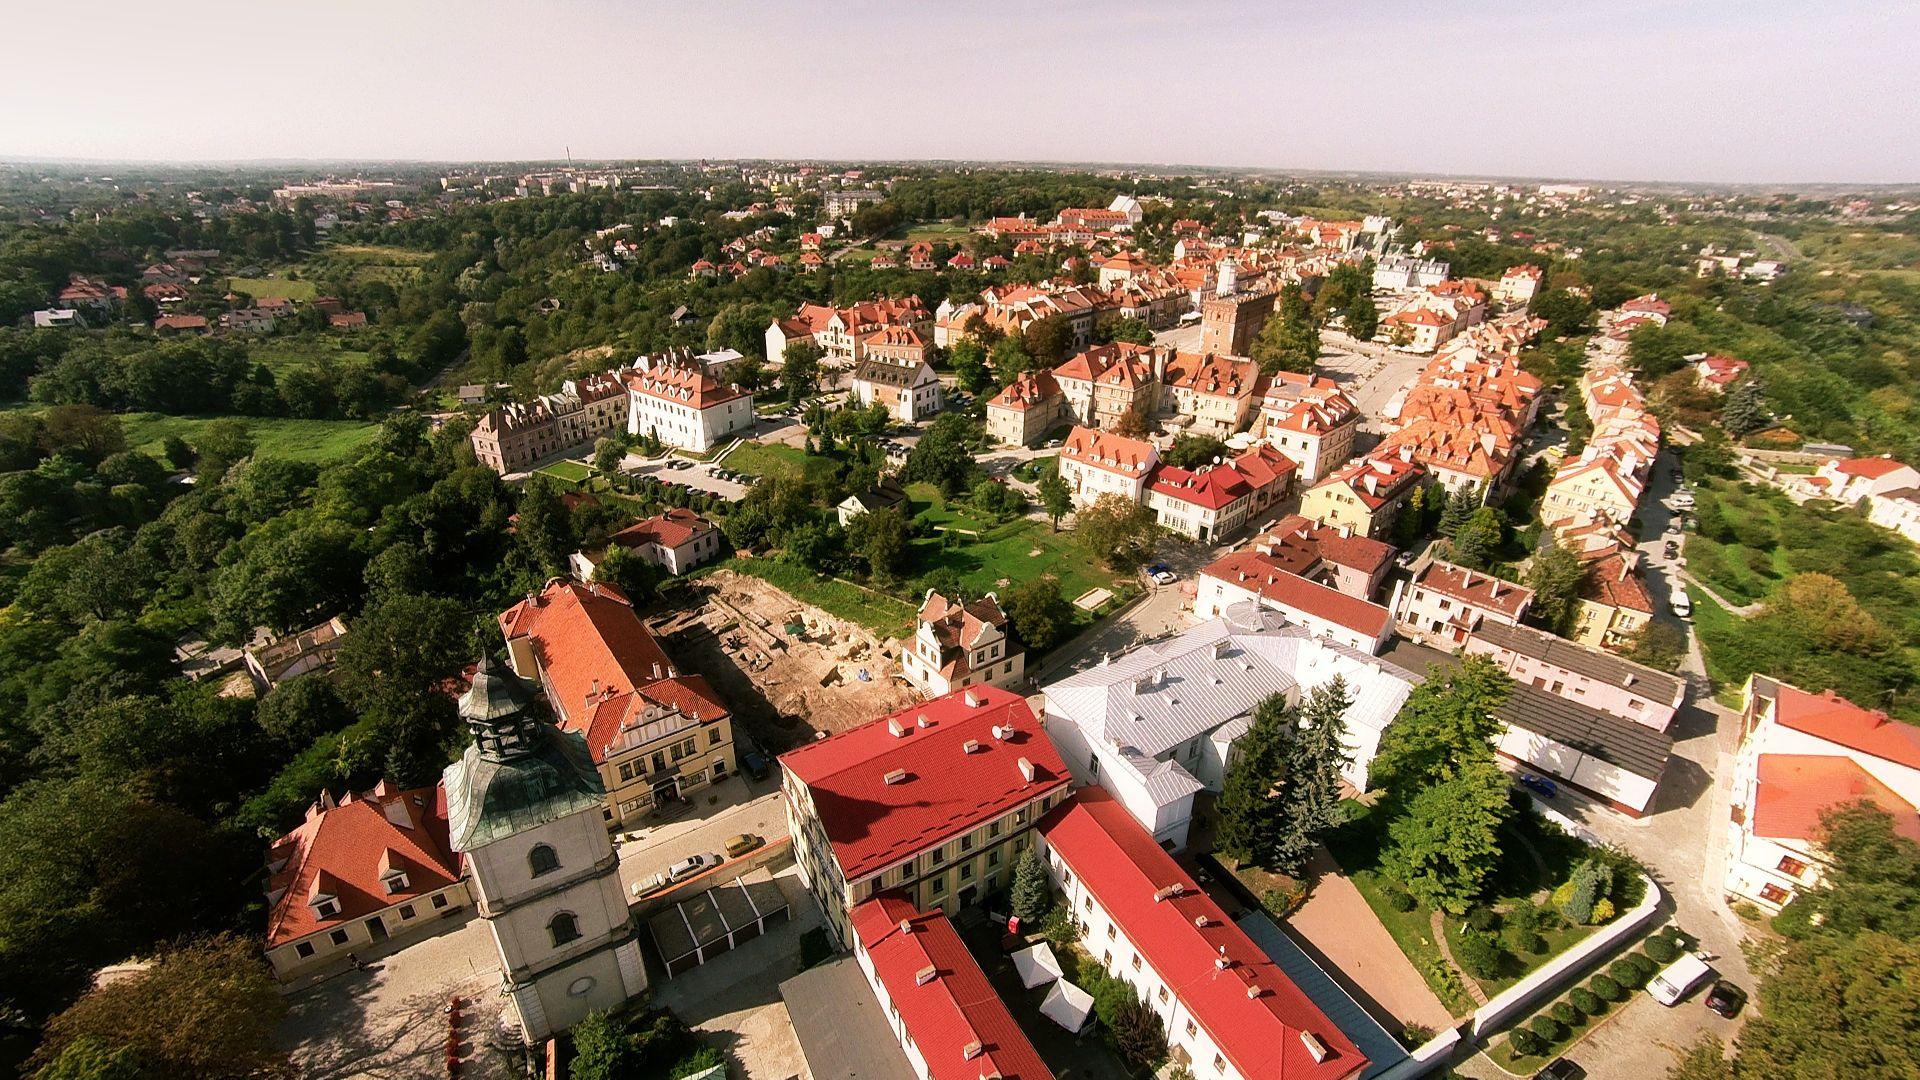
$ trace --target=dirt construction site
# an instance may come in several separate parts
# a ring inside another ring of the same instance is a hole
[[[722,569],[701,580],[702,596],[688,609],[655,625],[656,632],[681,668],[705,675],[765,749],[774,754],[816,738],[818,733],[837,733],[911,704],[919,695],[901,675],[897,653],[865,629],[800,602],[772,584],[753,576]]]

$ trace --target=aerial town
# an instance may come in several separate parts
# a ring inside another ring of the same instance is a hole
[[[1423,1077],[1718,1080],[1920,1076],[1920,184],[1595,181],[1555,175],[867,158],[575,158],[150,162],[0,155],[0,1056],[0,1070],[36,1080],[317,1077],[605,1080],[1401,1080]]]

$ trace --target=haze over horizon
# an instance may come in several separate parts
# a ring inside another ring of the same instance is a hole
[[[110,161],[466,161],[729,158],[1157,163],[1190,166],[1723,183],[1903,183],[1920,181],[1920,71],[1895,46],[1920,39],[1920,5],[1850,0],[1815,8],[1778,2],[1631,0],[1569,15],[1509,1],[1462,13],[1393,0],[1353,12],[1300,3],[1060,3],[1038,10],[998,1],[920,11],[872,2],[677,4],[617,0],[283,3],[265,7],[232,0],[190,0],[165,8],[109,3],[81,34],[58,8],[24,9],[7,22],[33,49],[16,51],[0,74],[0,157]]]

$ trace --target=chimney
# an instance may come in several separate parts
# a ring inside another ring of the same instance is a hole
[[[905,782],[907,778],[907,773],[905,769],[897,768],[886,772],[883,777],[883,782],[888,785],[893,785]]]
[[[899,932],[904,935],[909,935],[913,932],[911,920],[903,918],[898,925]]]
[[[1312,1033],[1307,1031],[1300,1031],[1300,1037],[1301,1041],[1316,1063],[1324,1063],[1330,1055],[1330,1051],[1320,1039]]]
[[[1342,523],[1339,527],[1339,535],[1342,539],[1351,538],[1353,531],[1350,523]]]
[[[897,717],[889,718],[887,722],[889,733],[895,737],[903,737],[908,734],[908,729],[901,723]]]
[[[963,753],[971,755],[977,752],[981,749],[981,745],[979,741],[969,739],[963,745]]]
[[[968,689],[965,694],[965,702],[968,707],[979,707],[985,703],[985,699],[979,695],[972,689]]]
[[[923,729],[930,728],[933,724],[930,718],[923,712],[918,715],[916,722],[916,726]]]
[[[1017,762],[1018,767],[1025,781],[1029,783],[1035,781],[1036,772],[1035,767],[1031,760],[1025,757],[1020,757]]]
[[[978,1039],[968,1042],[963,1049],[963,1059],[967,1060],[971,1060],[980,1056],[984,1053],[984,1046]]]
[[[919,970],[916,974],[915,980],[917,986],[923,986],[933,981],[937,976],[937,968],[933,965],[927,965]]]

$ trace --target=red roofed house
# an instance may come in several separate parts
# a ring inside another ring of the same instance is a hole
[[[1570,638],[1582,644],[1611,649],[1624,649],[1654,615],[1653,600],[1639,574],[1637,552],[1629,551],[1603,551],[1583,560],[1587,566],[1579,587],[1579,608]]]
[[[1408,451],[1395,454],[1376,453],[1364,459],[1348,463],[1309,488],[1303,495],[1299,512],[1307,518],[1335,526],[1347,526],[1360,535],[1377,538],[1387,535],[1398,515],[1422,484],[1427,472]]]
[[[1088,786],[1046,817],[1040,826],[1043,856],[1062,899],[1076,917],[1082,947],[1113,976],[1129,983],[1162,1020],[1173,1062],[1208,1080],[1342,1080],[1360,1075],[1369,1062],[1355,1044],[1314,1004],[1105,789]]]
[[[1747,680],[1741,741],[1735,757],[1725,890],[1775,912],[1819,880],[1827,859],[1819,843],[1821,813],[1863,799],[1890,813],[1897,834],[1920,840],[1920,729],[1857,705],[1828,690],[1817,695],[1757,674]]]
[[[986,430],[998,444],[1017,446],[1032,444],[1066,419],[1066,399],[1050,371],[1023,372],[989,400],[986,407]]]
[[[1023,696],[997,687],[981,686],[957,691],[782,754],[783,790],[796,859],[802,875],[827,916],[827,923],[843,946],[854,943],[849,912],[882,892],[902,896],[921,910],[959,910],[1010,884],[1015,860],[1033,843],[1038,820],[1067,795],[1071,776]]]
[[[752,430],[755,418],[752,394],[737,385],[724,385],[706,373],[699,363],[683,363],[669,356],[656,359],[643,358],[649,366],[632,368],[625,376],[629,397],[628,431],[635,435],[653,435],[669,446],[701,453],[737,432]]]
[[[609,544],[622,547],[672,575],[682,574],[716,557],[721,549],[721,535],[717,527],[690,509],[675,507],[633,524],[608,537]],[[576,552],[568,559],[575,577],[584,582],[591,580],[605,549],[597,552]]]
[[[582,734],[607,791],[605,816],[610,828],[639,819],[651,811],[732,774],[736,767],[730,712],[703,676],[679,673],[635,613],[631,602],[613,586],[556,580],[498,617],[514,673],[540,684],[562,729]]]
[[[1051,1080],[1053,1076],[994,990],[949,919],[937,910],[926,914],[901,897],[889,894],[862,902],[851,912],[855,957],[918,1080],[980,1080],[983,1076],[1008,1080]]]
[[[1155,469],[1145,495],[1145,504],[1155,511],[1160,525],[1188,537],[1203,541],[1215,541],[1238,530],[1246,522],[1254,486],[1231,464],[1210,465],[1194,470],[1163,464]]]
[[[1051,372],[1066,398],[1067,408],[1075,422],[1093,428],[1113,430],[1128,413],[1149,418],[1159,409],[1161,384],[1170,350],[1116,341],[1090,348],[1074,355]]]
[[[1887,457],[1832,459],[1821,466],[1813,476],[1801,481],[1801,489],[1811,495],[1853,506],[1870,496],[1882,495],[1899,490],[1920,487],[1920,471]]]
[[[906,679],[928,696],[939,696],[970,685],[992,685],[1012,690],[1020,687],[1025,680],[1024,651],[1009,633],[1009,621],[992,592],[976,601],[950,600],[929,588],[918,614],[918,626],[911,645],[903,650],[902,665]]]
[[[1696,383],[1703,389],[1716,394],[1724,393],[1742,378],[1750,367],[1746,361],[1720,355],[1707,355],[1697,360],[1694,364]]]
[[[1462,645],[1468,635],[1485,620],[1518,626],[1534,595],[1530,589],[1482,572],[1435,559],[1423,567],[1404,592],[1397,616],[1417,639],[1437,641],[1447,648]]]
[[[156,332],[166,333],[171,332],[190,332],[204,334],[210,329],[206,316],[197,315],[169,314],[154,319],[153,328]]]
[[[1508,268],[1501,278],[1496,289],[1495,298],[1504,305],[1527,306],[1535,296],[1543,279],[1543,271],[1538,267],[1527,263]]]
[[[444,791],[438,786],[399,792],[384,781],[362,795],[348,794],[337,803],[324,792],[300,826],[274,842],[269,850],[267,900],[270,908],[265,953],[278,978],[288,979],[349,953],[434,923],[438,917],[463,909],[470,903],[461,857],[451,849]]]
[[[1293,513],[1274,523],[1267,532],[1256,538],[1249,547],[1275,560],[1275,566],[1330,586],[1349,595],[1370,600],[1379,593],[1390,570],[1395,549],[1390,544],[1364,536],[1348,526],[1319,523]]]
[[[1389,609],[1309,578],[1283,566],[1280,560],[1253,547],[1230,553],[1202,569],[1195,601],[1195,617],[1205,619],[1224,614],[1233,605],[1249,601],[1276,612],[1314,634],[1375,656],[1393,636],[1393,619]]]
[[[1143,501],[1149,477],[1159,462],[1158,453],[1150,443],[1076,425],[1063,443],[1058,459],[1059,474],[1073,493],[1076,506],[1089,506],[1105,494],[1115,494],[1135,503]]]

